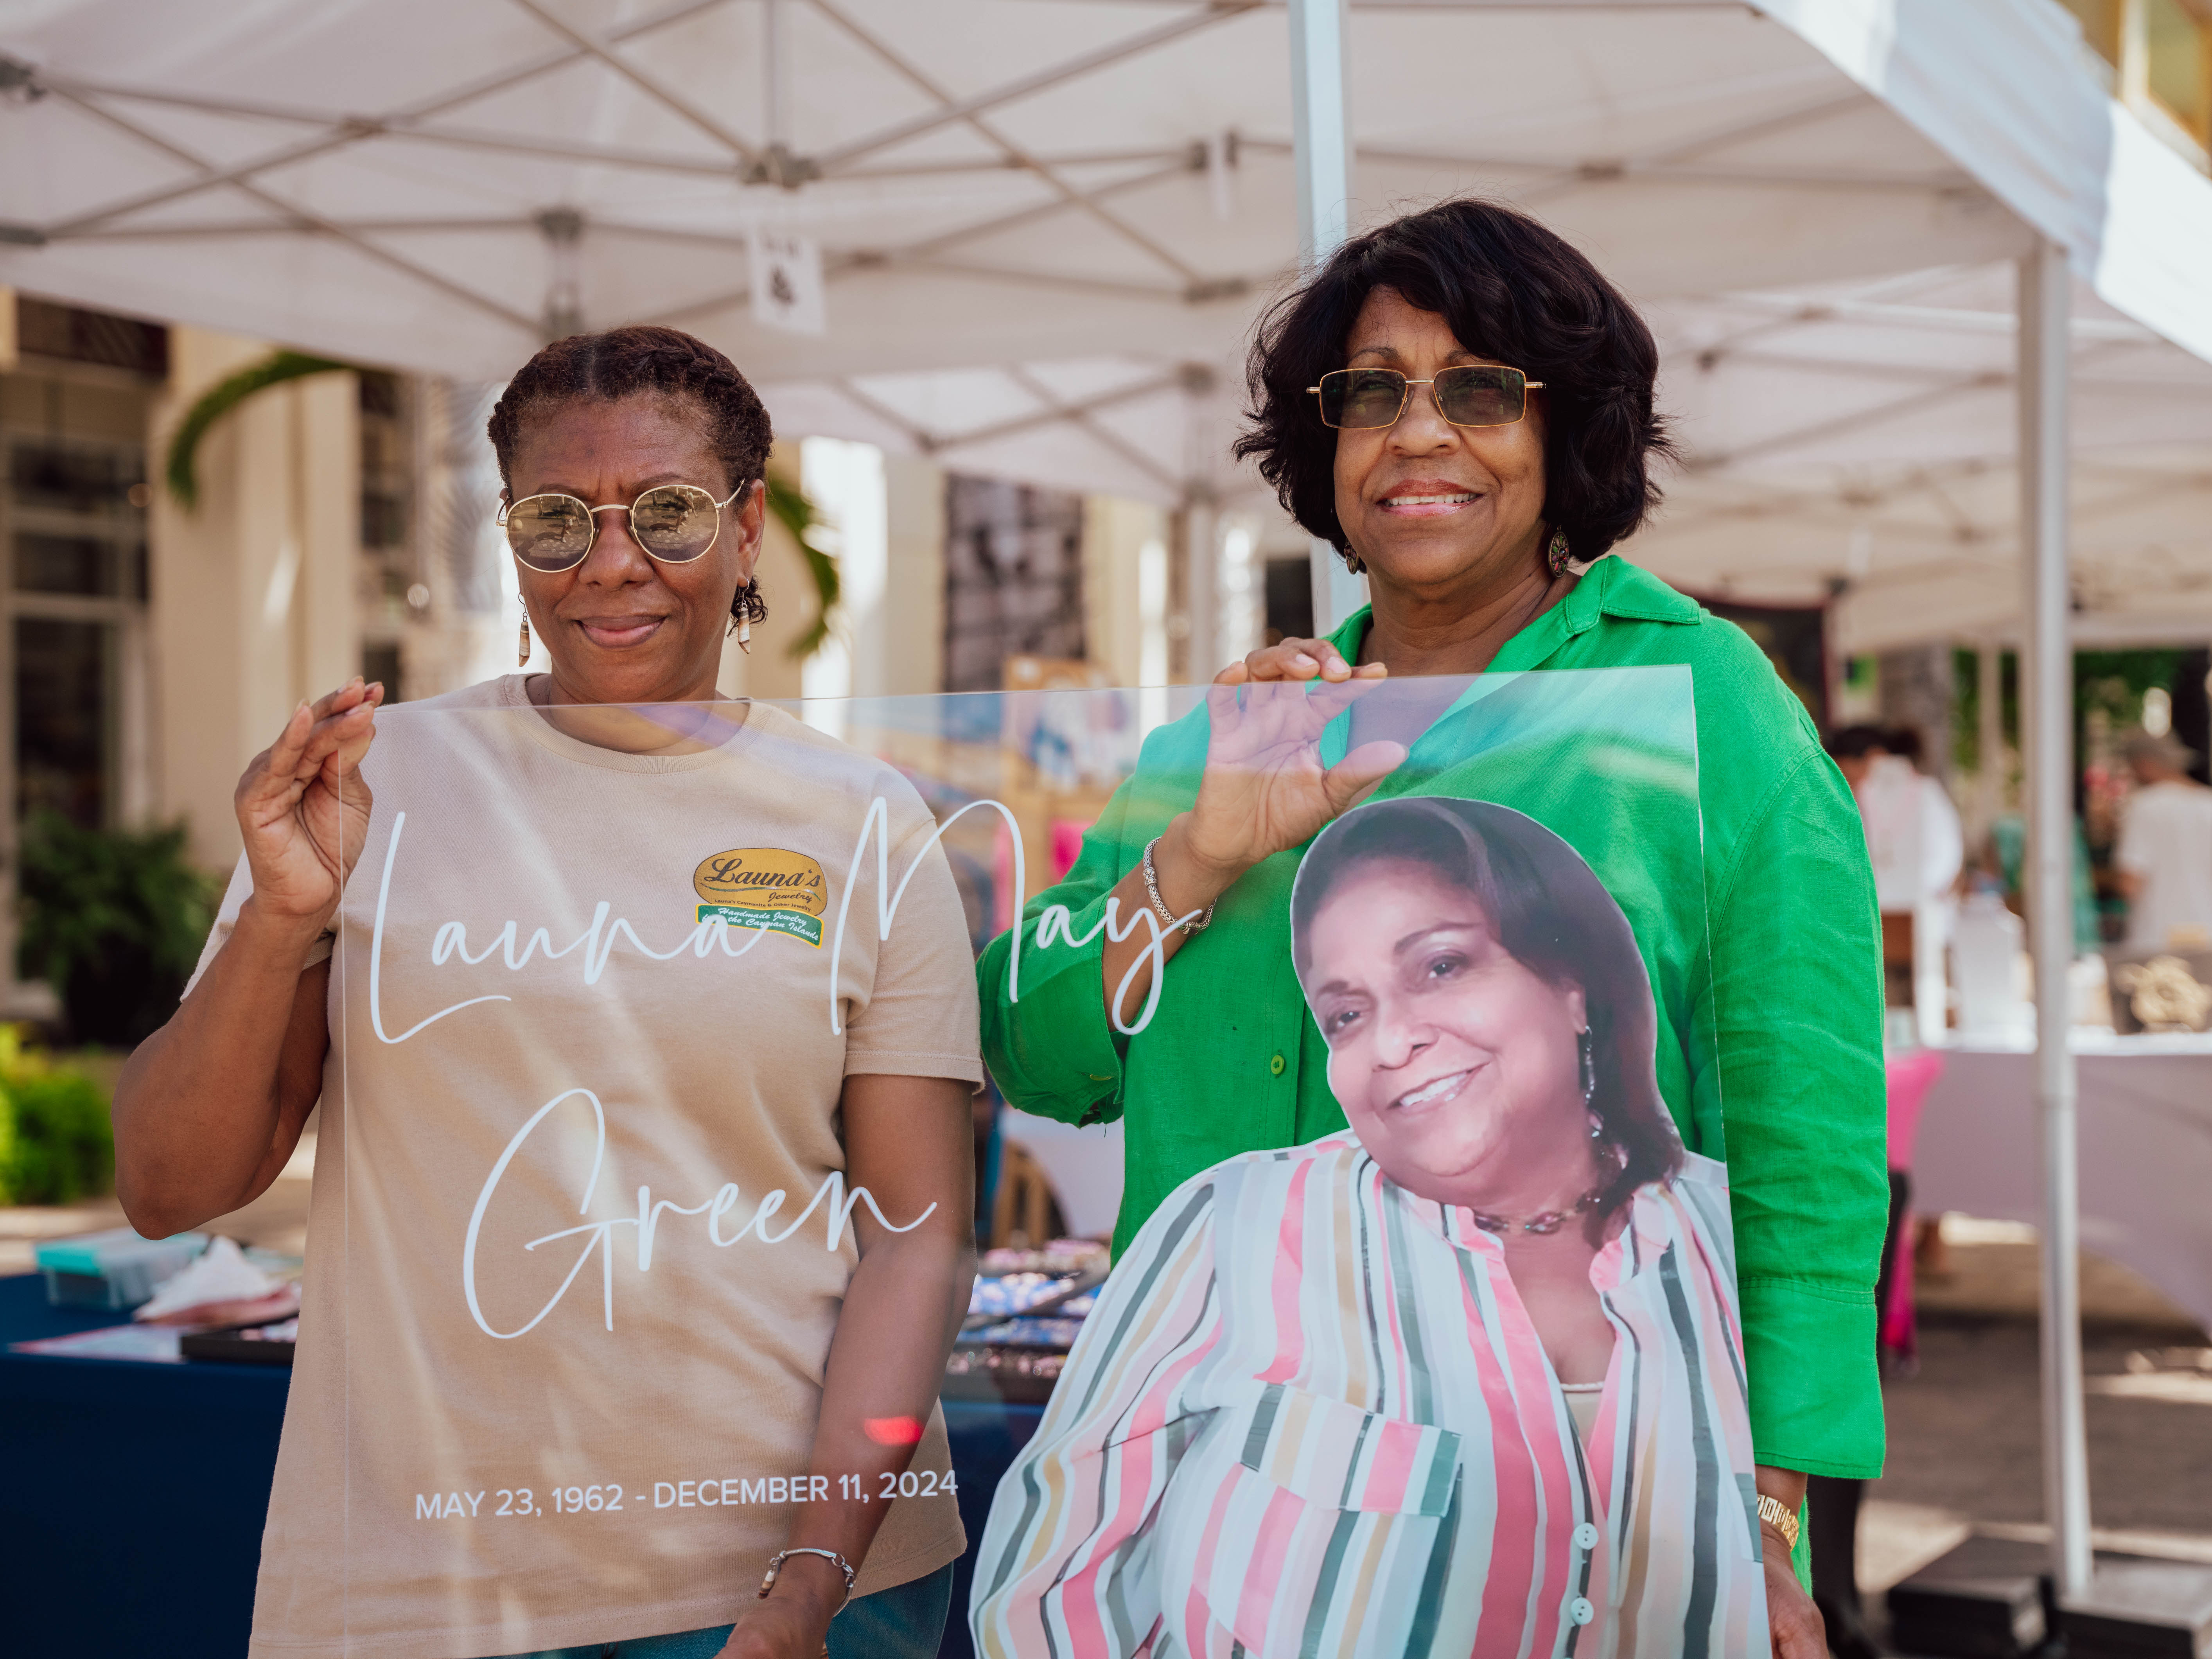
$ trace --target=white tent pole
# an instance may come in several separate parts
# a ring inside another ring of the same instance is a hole
[[[786,93],[785,45],[781,0],[765,0],[763,16],[766,123],[771,151],[788,149],[789,126]]]
[[[1188,629],[1185,654],[1187,683],[1203,686],[1224,665],[1219,653],[1218,600],[1218,520],[1214,502],[1209,495],[1195,489],[1188,492],[1178,515],[1185,574],[1185,619]]]
[[[1346,88],[1344,0],[1289,0],[1293,113],[1293,156],[1297,179],[1301,269],[1311,270],[1322,263],[1348,237],[1351,148]]]
[[[2079,1597],[2089,1586],[2091,1559],[2078,1273],[2076,1071],[2071,1049],[2069,972],[2074,954],[2071,649],[2069,637],[2068,523],[2068,392],[2071,280],[2065,250],[2039,237],[2021,262],[2019,286],[2019,385],[2024,598],[2027,620],[2023,705],[2029,748],[2025,768],[2028,836],[2026,887],[2037,1012],[2036,1085],[2045,1187],[2042,1251],[2041,1341],[2045,1510],[2052,1531],[2052,1571],[2060,1597]]]
[[[1296,172],[1301,269],[1311,271],[1348,238],[1352,150],[1345,64],[1345,0],[1289,0],[1293,117],[1293,161]],[[1310,545],[1315,629],[1325,634],[1365,601],[1364,582],[1352,574],[1329,543],[1316,537]]]
[[[1994,635],[1980,640],[1977,656],[1978,725],[1978,765],[1976,795],[1976,839],[1987,837],[2003,809],[2005,766],[2002,702],[2001,642]]]

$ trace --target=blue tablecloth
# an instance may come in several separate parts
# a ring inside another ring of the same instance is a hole
[[[115,1324],[117,1316],[49,1309],[39,1276],[0,1277],[0,1654],[97,1659],[238,1659],[246,1650],[260,1540],[290,1373],[284,1368],[195,1363],[178,1365],[34,1356],[7,1352],[5,1344]],[[945,1407],[969,1553],[958,1564],[954,1607],[940,1659],[969,1659],[965,1615],[974,1547],[999,1480],[1042,1418],[1042,1407],[947,1401]]]

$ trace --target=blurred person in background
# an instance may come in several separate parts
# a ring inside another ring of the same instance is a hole
[[[1610,552],[1656,506],[1652,468],[1672,453],[1653,401],[1658,354],[1645,323],[1582,252],[1535,221],[1498,204],[1462,199],[1396,220],[1348,241],[1263,321],[1248,368],[1252,423],[1239,443],[1300,525],[1365,575],[1372,599],[1326,639],[1286,639],[1226,668],[1194,714],[1154,732],[1064,881],[1027,906],[1025,933],[1048,906],[1066,906],[1084,947],[1021,951],[1018,1003],[1008,994],[1009,935],[979,961],[987,1060],[1014,1107],[1074,1122],[1124,1121],[1126,1182],[1115,1246],[1123,1251],[1170,1192],[1224,1158],[1308,1143],[1346,1127],[1328,1082],[1328,1051],[1292,971],[1288,899],[1303,848],[1368,793],[1422,787],[1391,781],[1414,747],[1468,692],[1455,675],[1685,665],[1693,672],[1703,884],[1674,883],[1654,902],[1655,981],[1700,987],[1691,1001],[1660,997],[1660,1073],[1686,1151],[1729,1163],[1771,1632],[1783,1659],[1818,1659],[1824,1647],[1798,1535],[1806,1472],[1877,1476],[1883,1444],[1873,1295],[1887,1212],[1878,927],[1863,832],[1802,706],[1745,634]],[[1534,811],[1565,836],[1611,835],[1614,786],[1489,769],[1485,797]],[[1140,1034],[1122,1034],[1154,985],[1146,930],[1103,938],[1107,902],[1127,918],[1150,911],[1166,919],[1158,1006]]]
[[[1952,896],[1964,866],[1964,840],[1959,814],[1942,781],[1922,769],[1922,738],[1914,728],[1856,726],[1838,732],[1829,747],[1853,793],[1864,823],[1881,908],[1886,913],[1911,914],[1925,905],[1943,906]]]
[[[2212,790],[2188,775],[2195,752],[2169,736],[2139,731],[2126,738],[2121,750],[2138,785],[2129,798],[2114,861],[2116,882],[2130,904],[2125,948],[2130,954],[2212,950]]]
[[[1964,840],[1959,814],[1940,781],[1920,769],[1921,739],[1910,726],[1883,728],[1858,725],[1835,733],[1828,747],[1850,787],[1863,822],[1885,929],[1885,957],[1893,975],[1893,1000],[1913,1008],[1920,1042],[1938,1041],[1947,1024],[1948,992],[1944,955],[1956,913],[1956,890],[1964,866]]]

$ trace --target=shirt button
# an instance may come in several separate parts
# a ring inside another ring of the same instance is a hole
[[[1599,1531],[1593,1523],[1586,1522],[1577,1526],[1573,1534],[1573,1543],[1577,1547],[1584,1551],[1594,1549],[1601,1540]]]
[[[1271,1058],[1268,1066],[1271,1075],[1279,1077],[1285,1072],[1286,1061],[1283,1054],[1277,1053]]]
[[[1592,1603],[1586,1598],[1577,1597],[1570,1602],[1567,1611],[1569,1618],[1577,1626],[1586,1626],[1595,1619],[1595,1609]]]

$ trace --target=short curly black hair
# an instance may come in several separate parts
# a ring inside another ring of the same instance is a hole
[[[738,490],[762,478],[774,436],[769,412],[744,374],[720,351],[687,333],[658,325],[630,325],[600,333],[570,336],[544,346],[510,380],[488,420],[488,429],[503,484],[511,484],[511,461],[523,424],[534,410],[573,399],[611,401],[640,393],[695,399],[705,415],[709,443],[726,470],[725,492]],[[763,622],[767,613],[757,581],[740,586],[732,602],[732,613]]]
[[[1650,466],[1674,452],[1664,420],[1653,410],[1658,353],[1650,331],[1632,306],[1577,249],[1532,218],[1495,203],[1459,198],[1407,216],[1346,242],[1309,281],[1278,301],[1262,318],[1248,361],[1249,427],[1234,446],[1238,459],[1251,459],[1298,524],[1346,553],[1348,544],[1334,509],[1335,431],[1323,424],[1309,387],[1343,363],[1347,335],[1370,292],[1391,288],[1413,306],[1443,315],[1468,352],[1521,368],[1543,385],[1547,419],[1545,520],[1565,534],[1574,559],[1594,560],[1639,526],[1662,499]]]

